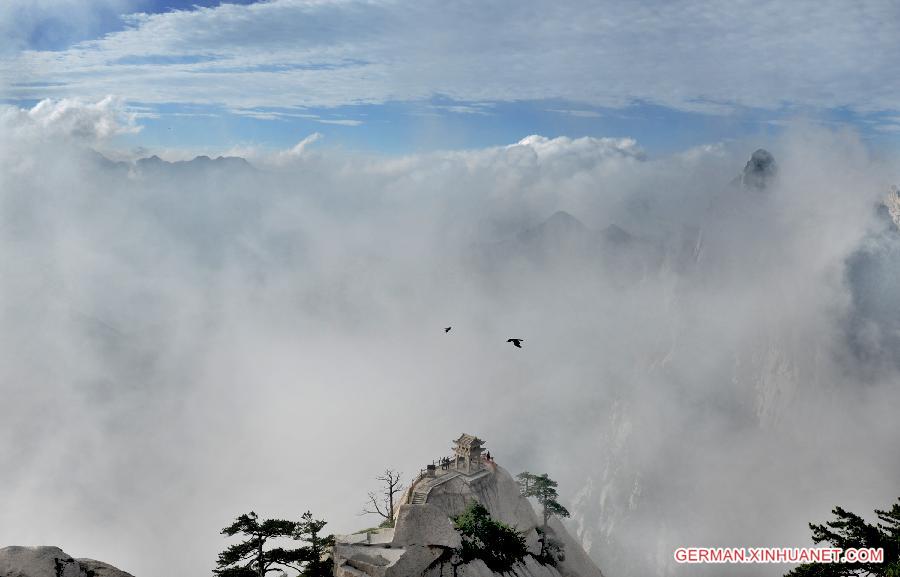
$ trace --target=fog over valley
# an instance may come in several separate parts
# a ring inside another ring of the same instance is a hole
[[[284,149],[250,147],[200,156],[159,148],[156,156],[117,145],[136,122],[115,99],[98,103],[47,101],[33,107],[5,106],[0,120],[0,544],[55,545],[105,561],[140,576],[208,574],[224,539],[217,533],[242,511],[296,518],[306,509],[328,520],[328,532],[351,533],[374,523],[359,514],[379,472],[391,466],[409,480],[465,430],[485,439],[497,462],[511,472],[550,471],[572,516],[566,524],[607,576],[719,575],[722,567],[674,565],[671,552],[678,546],[810,546],[808,522],[823,522],[835,504],[863,514],[897,499],[900,388],[900,215],[898,158],[874,149],[855,130],[799,121],[770,138],[743,138],[652,155],[631,138],[531,136],[508,144],[389,154],[335,146],[315,132]],[[782,575],[785,565],[728,566],[728,575]],[[523,338],[521,350],[505,341]]]

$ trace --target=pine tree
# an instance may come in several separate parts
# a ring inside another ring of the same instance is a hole
[[[834,577],[859,576],[900,577],[900,503],[895,503],[890,510],[874,510],[880,522],[873,525],[868,523],[859,516],[840,507],[835,507],[832,512],[836,519],[822,524],[809,524],[815,544],[826,542],[833,547],[845,550],[851,548],[882,548],[884,552],[883,563],[818,563],[802,565],[787,573],[785,577]]]
[[[564,559],[562,544],[555,540],[548,534],[547,525],[550,517],[555,516],[561,518],[570,517],[570,512],[558,502],[557,482],[551,479],[546,473],[538,475],[525,471],[517,476],[521,494],[526,497],[534,497],[542,507],[542,525],[537,530],[541,547],[538,558],[542,563],[554,564]]]
[[[333,574],[331,561],[325,557],[326,550],[334,544],[334,536],[330,535],[324,537],[320,535],[327,521],[314,519],[312,514],[308,511],[302,515],[302,520],[296,524],[294,538],[303,541],[309,544],[299,548],[300,555],[304,562],[304,566],[298,577],[329,577]]]
[[[280,547],[265,549],[267,541],[280,538],[290,538],[294,535],[296,523],[288,520],[270,519],[260,521],[256,513],[252,511],[250,513],[241,515],[229,526],[223,529],[221,533],[230,537],[237,535],[245,537],[242,542],[229,546],[224,552],[220,553],[214,573],[221,577],[265,577],[269,572],[278,571],[284,567],[295,567],[301,559],[296,550],[288,550]]]
[[[454,564],[454,573],[455,567],[480,558],[490,570],[500,573],[510,572],[515,565],[523,560],[528,551],[523,535],[510,526],[491,518],[486,508],[476,501],[472,501],[464,512],[452,518],[455,527],[462,537],[461,547],[454,554],[460,561]]]

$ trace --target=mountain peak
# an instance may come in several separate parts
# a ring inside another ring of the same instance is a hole
[[[600,231],[600,234],[603,239],[614,244],[620,244],[627,243],[634,240],[634,236],[626,230],[615,224],[611,224],[604,229]]]
[[[582,227],[584,227],[583,223],[571,214],[563,210],[558,210],[545,220],[543,224],[547,226],[549,224]]]
[[[582,241],[587,237],[588,230],[584,224],[570,213],[561,210],[556,212],[540,223],[519,233],[517,237],[519,241],[531,244],[543,245],[546,247]]]
[[[463,542],[451,518],[463,513],[473,500],[483,506],[492,519],[513,527],[525,538],[529,553],[516,566],[515,575],[551,577],[604,577],[600,570],[583,549],[579,541],[571,536],[557,518],[551,517],[543,528],[542,520],[526,497],[522,495],[517,481],[490,456],[490,452],[483,452],[480,439],[465,435],[457,440],[451,456],[428,465],[403,493],[394,512],[392,527],[348,535],[335,535],[334,555],[335,575],[342,577],[408,577],[412,576],[437,577],[445,574],[442,565]],[[545,565],[538,561],[540,529],[563,548],[564,555],[556,565]],[[492,571],[480,559],[471,559],[451,571],[461,577],[501,577],[500,573]]]
[[[765,189],[769,182],[773,179],[777,172],[778,168],[773,155],[765,149],[760,148],[753,152],[750,158],[747,162],[740,177],[741,184],[746,188],[753,188],[759,190]]]
[[[896,185],[892,185],[887,195],[882,200],[879,207],[884,211],[891,224],[895,230],[900,230],[900,188]]]

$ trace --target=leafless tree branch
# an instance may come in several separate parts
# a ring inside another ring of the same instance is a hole
[[[377,514],[389,521],[393,520],[394,510],[394,499],[396,495],[405,489],[403,485],[400,481],[402,473],[387,468],[384,473],[376,477],[376,480],[381,481],[384,485],[382,492],[368,492],[369,503],[373,508],[363,508],[363,514]]]

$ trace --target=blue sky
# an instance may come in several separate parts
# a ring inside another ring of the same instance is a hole
[[[0,52],[0,99],[9,104],[27,108],[46,98],[92,103],[114,94],[139,130],[119,137],[124,147],[222,149],[244,146],[286,148],[317,131],[332,145],[391,153],[507,144],[530,134],[633,137],[651,155],[735,138],[765,138],[796,118],[855,129],[877,146],[896,147],[900,128],[900,78],[895,74],[900,45],[900,8],[892,2],[827,3],[815,2],[561,2],[438,2],[270,0],[266,2],[202,0],[11,0],[0,9],[0,31],[5,39]]]
[[[37,50],[63,50],[78,42],[94,39],[110,33],[118,32],[126,28],[122,15],[129,12],[164,13],[179,10],[194,10],[198,7],[215,7],[221,4],[220,0],[195,0],[191,1],[177,0],[132,0],[120,2],[92,2],[88,0],[80,5],[76,3],[60,4],[37,2],[37,9],[22,2],[17,8],[10,10],[12,17],[24,19],[28,29],[23,36],[25,41],[22,48]],[[251,4],[256,0],[230,0],[229,3],[242,5]],[[71,17],[73,11],[86,12],[81,14],[73,21]],[[27,13],[34,10],[37,14],[37,19]]]

